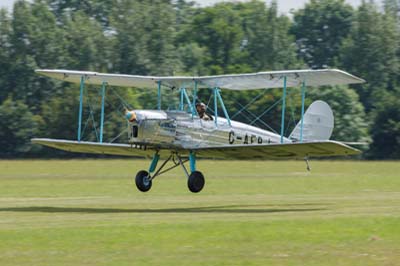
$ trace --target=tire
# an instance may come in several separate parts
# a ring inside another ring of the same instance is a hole
[[[142,192],[146,192],[150,190],[152,186],[152,181],[150,180],[148,180],[149,174],[147,171],[143,170],[137,173],[135,180],[136,185],[139,191],[140,190]]]
[[[191,173],[188,179],[188,187],[191,192],[196,193],[200,192],[203,188],[205,184],[205,180],[204,177],[202,173],[198,171],[195,171]]]

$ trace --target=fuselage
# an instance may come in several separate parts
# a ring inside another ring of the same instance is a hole
[[[281,136],[272,132],[255,127],[250,125],[235,121],[229,121],[223,117],[218,117],[212,121],[206,121],[201,119],[196,115],[182,111],[137,110],[134,110],[138,120],[129,123],[129,143],[155,145],[162,147],[172,147],[188,149],[203,147],[234,145],[281,143]],[[293,142],[287,138],[283,138],[284,143]]]

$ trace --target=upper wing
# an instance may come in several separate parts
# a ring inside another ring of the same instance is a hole
[[[300,70],[278,71],[261,72],[248,74],[230,75],[211,76],[199,78],[201,82],[209,87],[216,87],[234,90],[245,90],[265,88],[283,88],[283,78],[287,77],[287,87],[296,87],[301,85],[304,80],[307,86],[341,85],[366,82],[364,80],[343,71],[335,69],[323,69],[321,70]]]
[[[309,157],[324,157],[337,156],[356,155],[361,153],[360,151],[339,142],[331,141],[315,141],[317,142],[297,143],[276,144],[254,145],[226,146],[218,147],[200,148],[195,150],[197,155],[201,157],[228,159],[295,159]]]
[[[166,86],[178,88],[185,85],[192,86],[193,82],[197,82],[198,88],[213,88],[215,87],[232,90],[246,90],[266,88],[278,88],[283,87],[283,77],[287,77],[287,87],[294,87],[299,86],[304,80],[308,86],[341,85],[366,82],[364,80],[343,71],[334,69],[312,70],[300,70],[278,71],[260,72],[256,73],[193,77],[187,76],[168,76],[164,77],[115,74],[111,74],[82,71],[56,70],[38,69],[37,73],[67,82],[80,83],[83,76],[86,84],[95,84],[99,85],[105,82],[109,85],[113,86],[147,88],[157,88],[159,82]]]

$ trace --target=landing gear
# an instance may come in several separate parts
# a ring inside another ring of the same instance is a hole
[[[155,172],[157,165],[160,156],[157,151],[151,163],[150,167],[148,172],[144,170],[138,172],[135,179],[135,182],[138,189],[143,192],[146,192],[150,190],[152,185],[152,180],[156,177],[176,167],[180,166],[183,168],[184,172],[188,179],[188,187],[191,192],[196,193],[200,192],[203,188],[205,183],[204,177],[202,173],[196,170],[196,157],[194,152],[190,152],[188,158],[182,158],[177,152],[173,152],[161,165]],[[189,161],[190,163],[190,175],[185,165],[185,163]],[[170,161],[174,164],[167,169],[163,170],[166,165]]]
[[[150,176],[148,172],[144,170],[137,172],[137,174],[135,180],[136,185],[139,191],[146,192],[150,190],[152,185],[152,181]]]
[[[194,171],[189,175],[188,182],[188,187],[191,192],[196,193],[200,192],[203,188],[205,183],[205,180],[203,174],[199,171]]]

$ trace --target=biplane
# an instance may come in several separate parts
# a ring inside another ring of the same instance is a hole
[[[80,83],[80,97],[77,140],[34,138],[31,142],[71,152],[117,155],[151,158],[149,168],[138,172],[135,179],[136,187],[143,192],[149,191],[155,178],[172,169],[181,166],[187,178],[187,184],[190,191],[196,193],[203,189],[205,182],[204,176],[197,168],[196,159],[201,158],[248,160],[281,159],[305,159],[308,167],[308,158],[355,155],[361,152],[343,142],[329,140],[334,126],[333,112],[327,103],[319,100],[312,103],[305,112],[305,94],[306,86],[343,85],[366,82],[364,80],[343,71],[334,69],[275,71],[241,74],[189,77],[191,76],[167,76],[163,77],[97,73],[98,72],[36,69],[36,73],[66,82]],[[244,123],[231,120],[221,95],[221,90],[248,90],[278,88],[282,88],[281,129],[280,134]],[[127,124],[128,136],[123,143],[103,143],[104,101],[106,86],[153,89],[157,95],[157,110],[126,110],[125,117]],[[100,140],[97,142],[81,140],[83,93],[86,84],[101,85],[101,104]],[[284,136],[287,87],[298,87],[301,91],[301,117],[289,136]],[[198,90],[211,89],[213,101],[213,113],[211,119],[203,120],[196,109]],[[178,110],[162,110],[162,92],[164,87],[179,89],[180,101]],[[191,95],[187,94],[190,88]],[[164,161],[159,165],[160,159]]]

